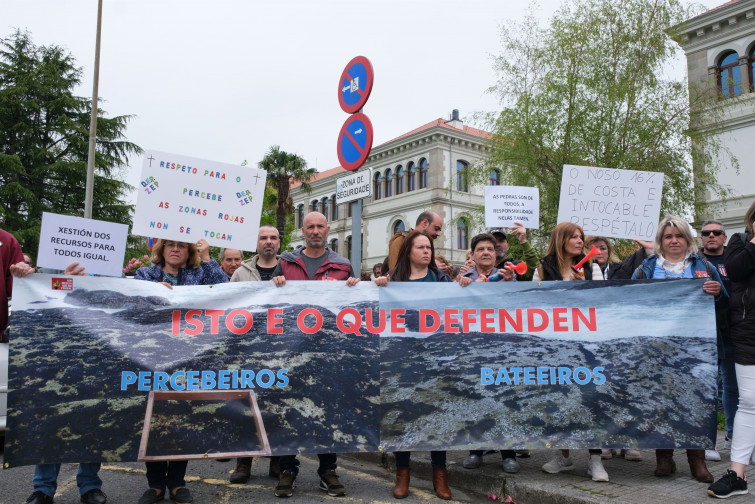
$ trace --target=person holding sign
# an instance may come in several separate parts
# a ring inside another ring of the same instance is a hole
[[[386,286],[390,281],[397,282],[451,282],[450,277],[438,269],[435,260],[433,241],[430,235],[424,232],[413,230],[406,236],[396,256],[396,264],[387,275],[374,279],[377,286]],[[446,451],[431,451],[431,463],[433,470],[432,481],[437,496],[442,499],[452,499],[452,494],[447,482]],[[396,470],[396,478],[393,494],[394,498],[401,499],[407,497],[409,493],[410,471],[410,463],[411,451],[395,452]],[[492,239],[490,250],[492,256],[491,265],[491,271],[495,257],[493,249],[495,241]],[[466,278],[465,286],[472,282]],[[475,243],[473,239],[473,248]]]
[[[471,243],[471,250],[474,266],[464,273],[458,281],[463,287],[473,282],[486,282],[494,273],[498,273],[504,281],[512,281],[514,274],[512,269],[503,267],[497,270],[496,263],[496,241],[493,235],[486,233],[482,233],[473,237]]]
[[[291,251],[287,251],[281,254],[279,262],[272,274],[272,280],[278,288],[284,286],[287,280],[345,280],[348,287],[356,285],[359,281],[354,275],[350,262],[327,247],[327,240],[330,228],[324,214],[312,211],[305,216],[301,230],[306,247]],[[320,489],[335,497],[345,496],[346,492],[336,472],[337,464],[337,453],[318,453],[319,462],[318,473],[320,477]],[[279,459],[280,475],[278,484],[275,488],[275,495],[279,497],[291,497],[295,488],[295,481],[298,474],[299,462],[295,455],[283,455]]]
[[[750,462],[755,445],[755,341],[752,336],[755,332],[755,245],[755,204],[753,202],[745,214],[745,233],[734,233],[729,240],[724,257],[724,264],[730,280],[732,288],[730,303],[730,332],[736,377],[739,390],[739,401],[733,425],[733,432],[731,442],[731,464],[724,476],[710,486],[707,491],[710,496],[724,498],[748,493],[745,471]]]
[[[680,217],[672,216],[665,219],[659,224],[655,242],[656,254],[649,256],[633,274],[632,279],[668,279],[691,278],[709,278],[703,285],[703,291],[717,298],[720,296],[729,297],[724,288],[717,270],[710,265],[704,258],[698,256],[695,242],[691,234],[690,225]],[[687,449],[687,457],[692,475],[698,481],[712,483],[713,477],[707,468],[705,460],[705,449]],[[668,476],[677,469],[673,460],[673,449],[656,449],[657,464],[654,474],[660,477]]]
[[[228,277],[215,260],[210,257],[209,244],[202,238],[196,244],[163,239],[159,239],[153,248],[151,259],[153,266],[138,268],[135,279],[161,283],[172,290],[174,286],[193,285],[210,285],[229,282]],[[138,504],[153,504],[165,498],[166,486],[172,500],[179,503],[189,503],[194,501],[190,492],[185,486],[185,477],[188,461],[176,461],[164,461],[146,462],[146,474],[149,487],[139,499]]]
[[[597,264],[590,261],[583,263],[585,256],[583,252],[584,240],[584,233],[581,227],[569,222],[561,222],[553,229],[545,256],[540,260],[541,264],[534,274],[533,281],[541,281],[562,280],[566,281],[579,280],[603,280],[602,272]],[[541,467],[544,472],[553,474],[574,469],[569,450],[561,450],[551,460]],[[609,477],[602,464],[600,449],[589,449],[588,473],[595,482],[609,482]]]

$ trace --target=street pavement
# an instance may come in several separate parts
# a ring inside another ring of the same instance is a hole
[[[480,469],[471,470],[461,467],[467,452],[448,452],[449,483],[456,502],[475,503],[503,502],[508,495],[518,504],[694,504],[719,502],[706,494],[707,484],[697,482],[691,477],[684,450],[676,450],[674,454],[678,472],[667,478],[654,477],[655,451],[643,451],[643,462],[631,462],[619,457],[602,461],[611,479],[608,483],[594,483],[587,474],[587,450],[571,450],[576,465],[574,470],[554,475],[543,473],[540,467],[552,457],[552,451],[533,451],[531,457],[518,459],[522,470],[516,474],[503,473],[498,452],[485,454]],[[276,481],[268,476],[268,460],[256,459],[252,469],[252,479],[245,485],[231,485],[227,478],[235,462],[191,461],[188,468],[187,484],[195,497],[194,502],[231,504],[252,502],[283,503],[398,503],[392,498],[393,474],[393,458],[391,454],[365,453],[339,456],[338,473],[348,493],[343,499],[330,497],[318,489],[317,458],[313,456],[300,456],[302,463],[294,496],[286,500],[275,497],[273,491]],[[135,504],[147,486],[142,463],[103,464],[101,475],[110,504]],[[401,502],[409,504],[443,502],[434,495],[431,480],[430,452],[413,452],[410,496]],[[32,491],[33,466],[0,471],[0,504],[22,504]],[[55,503],[78,503],[78,493],[75,482],[76,464],[65,464],[61,471]],[[729,466],[729,451],[721,449],[722,461],[706,463],[717,480]],[[752,494],[731,498],[734,503],[755,504],[755,488]],[[723,448],[723,434],[719,433],[719,447]]]

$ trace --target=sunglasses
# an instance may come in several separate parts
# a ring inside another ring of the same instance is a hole
[[[711,233],[715,236],[720,236],[724,234],[724,230],[704,230],[700,232],[702,236],[705,237],[709,236]]]

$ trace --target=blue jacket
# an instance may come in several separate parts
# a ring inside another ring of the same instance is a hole
[[[207,262],[200,262],[200,266],[196,268],[180,268],[178,275],[178,285],[209,285],[229,282],[229,278],[214,259]],[[135,279],[157,282],[162,282],[162,268],[159,263],[149,267],[143,267],[138,269],[135,275]]]
[[[706,262],[694,253],[690,255],[692,272],[695,272],[698,278],[710,278],[721,284],[721,293],[719,297],[728,298],[728,294],[722,282],[719,274],[716,268],[710,265],[706,266]],[[652,279],[655,271],[657,260],[657,255],[648,256],[634,272],[631,279],[645,278],[643,279]],[[638,276],[641,272],[642,277]]]

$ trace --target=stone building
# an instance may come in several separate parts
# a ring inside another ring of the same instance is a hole
[[[484,229],[474,228],[468,214],[483,205],[483,189],[469,184],[466,168],[488,156],[490,133],[465,125],[460,119],[458,111],[454,110],[449,120],[439,118],[373,148],[367,162],[360,170],[371,170],[372,196],[363,200],[362,231],[362,270],[368,270],[387,256],[389,239],[395,231],[414,227],[418,215],[425,210],[432,210],[444,218],[444,230],[435,243],[436,255],[442,255],[456,264],[462,264],[472,236]],[[336,179],[348,173],[342,167],[338,167],[319,173],[310,183],[313,192],[306,194],[297,183],[292,187],[291,196],[294,202],[296,230],[290,244],[294,248],[303,244],[300,231],[303,215],[312,210],[323,212],[327,217],[331,228],[329,237],[330,247],[346,257],[351,257],[352,223],[349,204],[335,205]],[[490,176],[489,184],[499,185],[501,174],[493,169]]]
[[[743,218],[745,212],[755,198],[755,90],[752,85],[755,80],[754,66],[755,56],[755,0],[732,0],[691,19],[676,28],[681,30],[680,44],[683,48],[687,57],[688,82],[691,89],[702,87],[710,90],[721,105],[723,121],[716,132],[723,147],[727,148],[738,159],[740,166],[739,174],[730,166],[723,167],[718,176],[720,183],[731,187],[733,192],[724,209],[718,210],[715,215],[731,230],[728,234],[744,229]],[[705,197],[709,202],[720,203],[716,196],[708,192]],[[706,215],[698,215],[699,220]]]

